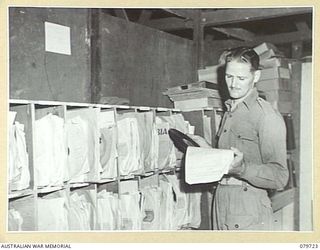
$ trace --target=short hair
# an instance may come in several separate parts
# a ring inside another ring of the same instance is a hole
[[[226,64],[231,61],[237,61],[250,64],[253,71],[258,70],[259,70],[259,62],[260,64],[259,56],[254,50],[253,48],[247,47],[236,47],[238,48],[234,48],[227,51],[225,57],[225,62]]]

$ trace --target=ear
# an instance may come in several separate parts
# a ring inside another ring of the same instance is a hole
[[[261,70],[256,70],[254,73],[254,83],[257,83],[259,81],[261,74]]]

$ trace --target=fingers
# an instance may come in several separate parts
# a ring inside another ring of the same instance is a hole
[[[242,152],[240,151],[236,148],[235,147],[231,147],[231,150],[234,151],[235,154],[240,153]]]
[[[239,156],[241,156],[242,158],[243,154],[240,150],[236,149],[238,148],[231,147],[231,149],[234,153],[236,157]]]

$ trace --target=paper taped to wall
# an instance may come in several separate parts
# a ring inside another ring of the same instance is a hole
[[[51,52],[68,55],[71,55],[71,46],[70,31],[70,27],[52,23],[48,22],[45,22],[45,51]]]
[[[205,148],[188,146],[186,154],[185,169],[185,179],[188,184],[196,184],[213,182],[218,181],[228,172],[229,167],[232,162],[234,157],[234,152],[231,150],[223,149]]]

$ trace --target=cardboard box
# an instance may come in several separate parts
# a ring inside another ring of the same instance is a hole
[[[219,93],[217,90],[215,91],[206,92],[202,91],[196,91],[184,93],[174,94],[169,94],[169,98],[173,101],[178,101],[194,99],[207,97],[211,97],[219,99],[221,98]]]
[[[291,90],[291,83],[289,79],[271,79],[267,80],[259,81],[256,85],[258,91],[263,91],[280,90]]]
[[[203,108],[210,107],[216,108],[222,110],[223,104],[221,100],[222,99],[218,99],[209,97],[207,98],[201,98],[178,101],[175,101],[174,103],[174,107],[181,110],[182,111],[186,111],[195,110]]]
[[[288,68],[280,67],[272,67],[274,68],[269,68],[263,69],[261,70],[261,74],[260,81],[271,79],[276,79],[280,78],[285,79],[290,79],[290,72]]]
[[[276,46],[270,43],[267,43],[265,42],[259,45],[252,49],[259,55],[260,55],[269,50],[277,51],[277,50]]]
[[[277,55],[275,51],[272,49],[270,49],[266,51],[259,55],[260,62],[268,59]]]
[[[182,93],[188,90],[192,91],[200,89],[218,89],[218,84],[213,83],[205,81],[202,81],[198,82],[192,83],[180,85],[168,88],[163,94],[167,95],[169,94],[173,94]]]
[[[264,69],[267,68],[282,67],[287,68],[289,67],[288,60],[286,58],[277,57],[273,57],[260,61],[260,67],[261,65]]]
[[[292,93],[291,91],[283,90],[271,90],[269,91],[265,91],[259,92],[259,96],[263,98],[268,101],[278,101],[282,102],[282,101],[286,102],[290,102],[292,99]]]
[[[291,114],[292,112],[292,102],[282,102],[272,101],[274,102],[270,102],[274,109],[278,110],[281,114]]]
[[[199,69],[198,72],[198,81],[205,81],[213,83],[218,83],[219,78],[219,74],[220,74],[223,72],[219,69],[225,65],[223,65],[217,64],[219,65],[209,66],[208,66],[204,69]]]
[[[163,94],[168,96],[172,101],[178,101],[192,99],[208,97],[220,98],[220,94],[218,89],[217,91],[218,86],[215,84],[205,82],[205,83],[182,85],[187,87],[184,87],[178,86],[171,88],[170,87],[167,91],[163,92]],[[208,86],[208,84],[212,85],[216,85],[213,87],[217,89],[215,89],[200,87],[203,86]]]

